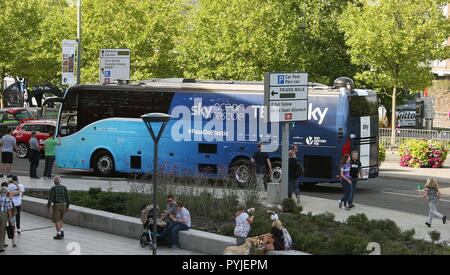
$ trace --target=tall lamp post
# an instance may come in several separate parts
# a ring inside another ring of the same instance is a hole
[[[78,0],[77,3],[77,84],[80,84],[81,82],[81,4],[82,6],[81,0]]]
[[[171,117],[170,115],[161,113],[149,113],[141,116],[141,117],[145,124],[154,142],[154,158],[153,181],[153,239],[152,237],[153,243],[153,255],[156,255],[157,247],[157,196],[156,198],[157,182],[158,145],[158,144],[161,137],[167,124]],[[161,127],[158,132],[155,136],[155,131],[153,130],[152,123],[161,123]]]

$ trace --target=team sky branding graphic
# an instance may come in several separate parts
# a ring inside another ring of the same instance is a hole
[[[307,137],[305,141],[307,145],[313,146],[311,145],[318,146],[322,144],[326,144],[327,142],[328,141],[320,138],[322,137],[314,137],[311,136]]]
[[[171,132],[173,140],[177,142],[186,141],[208,141],[212,142],[225,141],[262,141],[273,144],[279,144],[279,139],[280,127],[278,122],[267,123],[266,118],[266,107],[259,105],[250,105],[226,103],[216,103],[212,105],[204,105],[202,98],[193,98],[193,103],[190,107],[180,105],[173,108],[171,112],[172,118],[176,120],[172,127]],[[318,125],[322,125],[328,112],[329,108],[314,107],[312,103],[309,104],[308,117],[309,121],[316,122]]]

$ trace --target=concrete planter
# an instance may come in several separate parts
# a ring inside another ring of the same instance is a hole
[[[141,222],[138,218],[135,218],[103,211],[72,205],[65,216],[64,221],[68,224],[108,233],[138,240],[142,233],[143,229]],[[221,255],[226,246],[235,245],[235,240],[234,238],[192,229],[187,231],[183,231],[179,233],[180,248],[209,255]],[[47,200],[29,197],[24,197],[22,201],[22,211],[39,216],[49,218],[51,213],[47,210]],[[268,253],[270,255],[307,255],[306,253],[290,250],[292,251],[276,251]]]

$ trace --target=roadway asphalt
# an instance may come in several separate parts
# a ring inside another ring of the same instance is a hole
[[[425,200],[420,197],[417,188],[417,184],[424,184],[424,182],[415,181],[404,179],[396,179],[379,177],[379,178],[366,181],[360,181],[358,184],[358,189],[354,202],[356,206],[359,203],[370,206],[373,206],[421,215],[427,215],[428,211],[428,206]],[[336,207],[338,201],[342,195],[342,189],[340,184],[321,184],[315,185],[303,186],[302,191],[304,195],[336,200]],[[55,168],[53,173],[70,178],[99,179],[93,172],[70,170]],[[29,163],[27,159],[20,159],[15,157],[13,167],[13,174],[20,176],[29,176]],[[446,192],[438,207],[441,212],[450,216],[450,192]],[[38,175],[42,176],[45,164],[42,159],[38,169]],[[113,178],[108,178],[108,180],[124,180],[128,175],[119,175]],[[440,187],[450,189],[450,184],[441,183]]]

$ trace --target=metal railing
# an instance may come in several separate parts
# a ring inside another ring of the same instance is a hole
[[[444,143],[448,147],[450,147],[450,131],[441,131],[441,132],[434,130],[409,129],[395,129],[395,142],[393,146],[391,144],[391,137],[392,129],[384,128],[379,128],[379,136],[380,144],[382,144],[386,147],[394,148],[398,148],[405,140],[410,139],[417,139],[436,140]]]

